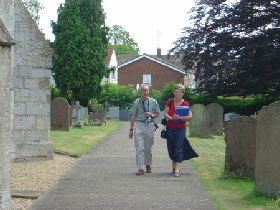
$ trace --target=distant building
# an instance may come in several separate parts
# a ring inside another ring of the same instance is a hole
[[[151,85],[154,89],[162,91],[165,84],[170,84],[172,81],[176,83],[180,83],[187,86],[191,88],[195,88],[194,77],[194,71],[186,73],[179,59],[172,56],[161,55],[161,51],[159,48],[157,51],[157,55],[150,55],[146,54],[140,55],[117,55],[118,69],[118,85],[128,85],[132,84],[136,90],[141,84]]]

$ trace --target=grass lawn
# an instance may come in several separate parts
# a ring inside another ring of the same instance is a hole
[[[188,137],[189,140],[194,149],[197,151],[200,157],[199,158],[195,158],[190,161],[195,168],[200,177],[201,181],[218,209],[273,209],[280,208],[280,198],[274,197],[267,197],[254,192],[254,180],[250,179],[242,178],[244,179],[228,178],[224,177],[223,174],[225,162],[225,145],[224,136],[214,136],[211,138],[207,139],[192,137]]]
[[[98,126],[84,126],[83,129],[73,128],[71,125],[69,131],[50,131],[50,140],[53,142],[54,150],[62,152],[73,155],[83,155],[102,140],[106,137],[113,133],[117,129],[118,129],[122,122],[115,120],[107,120],[106,125]],[[83,120],[81,123],[83,125]]]

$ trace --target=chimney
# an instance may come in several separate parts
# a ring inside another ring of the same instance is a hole
[[[157,57],[160,58],[161,58],[161,48],[157,48]]]

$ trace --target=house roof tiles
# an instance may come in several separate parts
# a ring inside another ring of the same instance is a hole
[[[168,66],[168,67],[185,74],[185,72],[183,66],[180,61],[180,59],[176,58],[173,56],[162,55],[161,58],[160,58],[155,55],[152,55],[144,54],[142,55],[117,55],[118,65],[119,63],[119,68],[125,65],[127,65],[131,63],[144,57],[145,57],[163,65]]]

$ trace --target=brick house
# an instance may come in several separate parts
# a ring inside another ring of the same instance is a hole
[[[173,80],[175,84],[176,83],[180,83],[194,89],[194,75],[191,73],[186,73],[183,68],[179,60],[172,57],[168,57],[165,55],[161,55],[161,51],[159,48],[157,51],[157,55],[150,55],[146,54],[140,55],[117,55],[118,67],[118,85],[127,85],[131,84],[134,85],[134,88],[138,89],[139,85],[144,84],[152,85],[153,89],[162,91],[165,84],[170,84]]]

